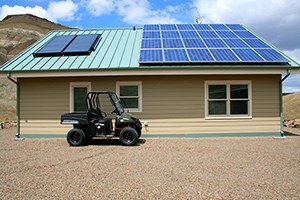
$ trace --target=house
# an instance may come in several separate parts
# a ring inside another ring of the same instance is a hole
[[[158,137],[162,136],[173,137],[226,136],[238,135],[243,136],[264,135],[279,135],[282,130],[281,120],[282,110],[282,82],[292,73],[299,73],[299,64],[289,58],[269,43],[241,25],[237,24],[158,24],[154,25],[146,25],[142,28],[101,29],[53,31],[41,39],[1,67],[0,74],[8,78],[17,84],[17,112],[19,124],[16,136],[29,137],[57,137],[64,136],[71,127],[60,125],[60,115],[68,112],[85,110],[85,96],[88,91],[115,91],[128,105],[128,110],[138,117],[146,125],[143,129],[143,135],[150,137]],[[105,112],[110,115],[108,103],[104,103]]]

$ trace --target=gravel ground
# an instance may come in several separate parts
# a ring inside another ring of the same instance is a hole
[[[274,139],[270,137],[224,138],[176,139],[141,139],[138,146],[132,147],[122,147],[117,140],[95,140],[93,145],[82,147],[69,147],[65,139],[26,139],[22,141],[14,141],[15,128],[6,130],[0,130],[0,199],[300,199],[300,136],[289,136],[285,139]]]

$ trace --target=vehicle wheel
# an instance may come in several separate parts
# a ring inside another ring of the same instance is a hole
[[[139,130],[137,131],[138,135],[138,138],[142,137],[141,136],[141,130]]]
[[[80,129],[72,129],[68,132],[67,136],[67,140],[70,146],[80,146],[84,145],[86,141],[86,137],[84,132]]]
[[[122,144],[122,145],[127,146],[131,146],[135,145],[138,140],[138,134],[136,130],[130,127],[127,127],[123,129],[120,133],[119,138]]]

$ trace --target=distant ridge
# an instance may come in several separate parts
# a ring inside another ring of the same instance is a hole
[[[63,25],[57,24],[54,23],[44,18],[42,18],[35,16],[31,14],[20,14],[18,15],[9,15],[4,18],[0,23],[0,29],[5,28],[20,28],[30,30],[38,31],[45,34],[52,30],[69,29],[71,29],[68,27]]]
[[[31,14],[20,14],[18,15],[9,15],[4,18],[0,23],[0,65],[4,64],[7,61],[35,42],[46,34],[50,31],[55,30],[68,29],[72,29],[66,26],[54,23],[46,19],[35,16]]]

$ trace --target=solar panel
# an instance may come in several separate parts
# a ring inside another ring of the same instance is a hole
[[[147,24],[149,25],[144,25],[144,31],[151,30],[151,31],[156,30],[160,30],[159,27],[159,25],[153,24]]]
[[[161,30],[177,30],[176,25],[174,24],[164,24],[160,25]]]
[[[214,61],[214,59],[210,53],[207,49],[187,49],[187,51],[191,61]]]
[[[183,39],[183,42],[186,48],[206,48],[205,44],[200,40],[198,39]]]
[[[163,60],[162,50],[141,50],[140,53],[140,61],[145,61],[145,62],[149,61],[154,62],[162,62]]]
[[[228,28],[223,24],[211,24],[209,25],[213,28],[211,29],[218,30],[228,30]]]
[[[141,47],[146,49],[157,48],[161,48],[161,40],[159,39],[151,39],[147,40],[143,40],[142,42],[142,46]]]
[[[248,48],[247,44],[240,39],[224,39],[223,41],[231,48]]]
[[[194,28],[192,24],[178,24],[177,26],[179,30],[194,30]]]
[[[225,48],[228,46],[220,39],[203,39],[204,43],[206,44],[208,48]]]
[[[268,63],[273,62],[278,63],[289,62],[289,59],[280,54],[278,51],[248,30],[243,26],[239,24],[159,24],[154,25],[145,25],[141,47],[140,63],[203,63],[208,62],[251,63]]]
[[[69,55],[73,54],[78,55],[89,55],[94,48],[99,38],[99,35],[97,34],[88,34],[84,35],[77,35],[73,41],[63,50],[63,54],[65,55]]]
[[[95,48],[99,39],[100,39],[100,35],[96,34],[86,34],[84,35],[63,35],[55,36],[47,43],[40,49],[36,52],[33,53],[34,56],[39,57],[55,56],[72,55],[89,55]]]
[[[158,31],[144,31],[143,34],[143,38],[160,38],[161,36],[160,37],[160,32]]]
[[[230,49],[210,49],[210,51],[214,57],[215,57],[216,61],[225,61],[229,62],[230,61],[239,61],[239,60]]]
[[[196,30],[212,30],[212,28],[207,24],[196,24],[192,25],[194,26]]]
[[[199,35],[203,38],[219,38],[219,36],[213,31],[198,31]]]
[[[263,59],[257,54],[252,50],[250,49],[233,49],[233,50],[240,59],[244,61],[263,61]]]
[[[77,35],[58,35],[60,36],[55,36],[47,43],[40,49],[36,52],[35,51],[34,56],[38,57],[43,56],[56,56],[61,54],[61,53],[66,47],[75,37]]]
[[[180,38],[180,36],[178,32],[176,31],[162,31],[162,38]]]
[[[184,49],[166,49],[164,50],[165,60],[168,61],[176,61],[180,62],[189,61],[188,57]]]
[[[272,61],[276,60],[284,62],[288,62],[289,60],[285,57],[273,49],[256,49],[257,54],[258,53],[268,61]]]
[[[246,30],[242,25],[238,24],[227,24],[227,27],[232,30]]]
[[[244,39],[244,40],[247,44],[253,48],[270,48],[270,46],[266,44],[266,43],[259,39]]]
[[[184,47],[181,39],[163,39],[163,48],[182,48]]]
[[[235,35],[236,34],[241,38],[258,38],[250,32],[248,31],[234,31]]]
[[[199,38],[199,36],[196,31],[180,31],[180,34],[182,38]]]
[[[233,32],[229,31],[216,31],[217,34],[222,38],[238,38],[238,36],[236,36]]]

